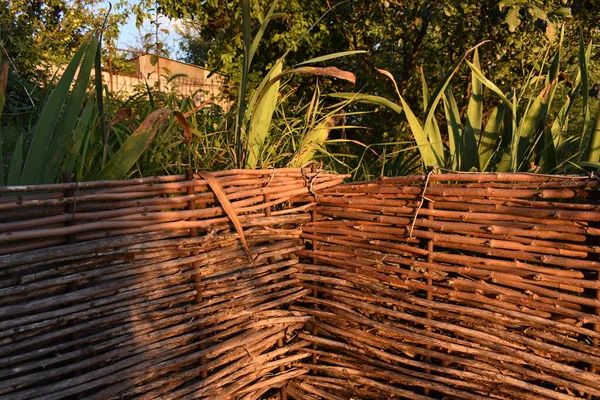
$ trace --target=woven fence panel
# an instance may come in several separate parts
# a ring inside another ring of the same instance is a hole
[[[124,398],[163,399],[220,398],[257,398],[307,370],[290,365],[311,356],[304,350],[311,342],[297,339],[297,333],[312,317],[289,309],[290,304],[309,293],[293,275],[298,272],[295,253],[305,248],[298,227],[310,218],[303,205],[293,208],[286,204],[294,196],[303,195],[339,184],[343,177],[322,173],[309,173],[299,170],[237,171],[125,181],[1,188],[0,204],[0,251],[5,254],[0,257],[0,399]]]
[[[290,381],[287,393],[298,399],[380,399],[384,398],[539,399],[600,398],[600,285],[599,274],[600,231],[599,180],[595,177],[554,177],[524,174],[432,174],[421,177],[409,177],[343,185],[319,193],[314,221],[303,226],[303,237],[313,248],[298,252],[303,261],[295,275],[311,293],[298,301],[290,309],[314,317],[298,339],[314,343],[307,351],[313,356],[294,365],[311,371]]]
[[[0,188],[0,399],[112,398],[377,399],[594,398],[600,396],[600,278],[600,230],[599,181],[594,177],[554,177],[524,174],[450,174],[407,177],[341,185],[342,176],[296,169],[257,171],[232,171],[133,180]]]

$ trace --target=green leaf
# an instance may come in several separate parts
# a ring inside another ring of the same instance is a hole
[[[250,0],[241,0],[242,4],[242,29],[244,49],[243,54],[243,59],[242,74],[238,96],[237,118],[235,128],[235,142],[236,166],[242,167],[243,150],[242,141],[242,137],[244,133],[246,109],[246,95],[250,69],[251,49],[251,35],[250,24],[251,20],[250,11]]]
[[[483,84],[484,85],[498,95],[501,100],[510,108],[512,108],[512,103],[500,89],[492,82],[486,78],[478,67],[466,60],[467,64],[472,71]]]
[[[274,0],[265,18],[262,22],[261,26],[258,31],[250,47],[248,54],[248,69],[252,62],[252,61],[262,38],[270,21],[275,18],[281,16],[281,14],[274,14],[274,11],[277,5],[278,0]],[[246,41],[246,26],[244,26],[244,43],[248,43]],[[248,15],[244,17],[250,19],[249,13]]]
[[[534,4],[530,3],[529,6],[528,10],[530,14],[535,18],[533,19],[540,19],[546,21],[548,18],[545,12],[537,6]]]
[[[555,149],[558,153],[562,148],[564,142],[566,130],[565,129],[568,119],[568,111],[571,105],[570,97],[567,96],[565,103],[561,108],[552,125],[551,130],[552,137]]]
[[[263,144],[269,133],[272,118],[275,111],[279,93],[280,79],[276,79],[274,83],[267,88],[265,93],[260,95],[260,98],[254,109],[248,109],[251,113],[251,117],[249,129],[247,136],[247,144],[248,148],[246,162],[246,168],[256,168]],[[270,72],[270,75],[276,77],[281,73],[283,66],[283,62],[277,62]]]
[[[314,127],[304,136],[299,148],[292,158],[287,167],[294,168],[298,168],[304,166],[313,159],[316,152],[321,149],[328,137],[330,131],[334,125],[331,119],[327,118],[319,123]]]
[[[11,163],[7,180],[7,185],[11,186],[15,186],[20,185],[20,182],[22,174],[23,152],[23,146],[24,136],[25,135],[21,134],[17,142],[12,156]]]
[[[320,62],[327,61],[338,58],[350,56],[351,55],[369,53],[365,50],[353,50],[351,51],[346,51],[329,54],[304,61],[295,65],[297,67],[304,65],[312,64]]]
[[[588,129],[590,121],[590,111],[588,106],[589,98],[589,81],[588,66],[591,54],[592,44],[591,40],[586,51],[584,45],[583,33],[580,34],[579,49],[579,67],[581,78],[581,91],[583,107],[583,126],[579,148],[580,154],[583,155],[585,150],[586,141],[589,140]]]
[[[454,97],[450,88],[447,88],[443,98],[444,104],[444,108],[448,129],[450,157],[452,170],[457,171],[464,170],[462,157],[467,155],[465,153],[465,148],[462,144],[462,129],[460,121],[460,114]]]
[[[517,108],[518,102],[516,94],[513,99],[511,110],[512,122],[512,130],[510,150],[510,172],[517,172],[518,168],[518,154],[519,144],[520,138],[518,134],[519,129],[517,113]]]
[[[434,125],[426,120],[425,129],[423,128],[398,89],[397,84],[392,74],[388,71],[381,69],[376,70],[390,79],[394,84],[398,96],[415,140],[423,161],[426,167],[435,167],[443,165],[443,145],[440,135],[439,139],[435,138],[435,132]]]
[[[553,139],[551,129],[547,127],[544,131],[544,145],[540,162],[541,172],[546,174],[554,172],[557,167],[557,155],[556,150]]]
[[[360,103],[376,105],[386,107],[399,114],[403,111],[401,106],[385,98],[379,96],[359,93],[348,93],[342,92],[340,93],[327,94],[326,96],[331,97],[343,99],[352,102],[360,102]]]
[[[96,101],[98,113],[98,118],[99,130],[103,136],[102,158],[101,165],[105,166],[108,150],[108,142],[109,130],[106,128],[105,123],[104,102],[103,97],[102,68],[101,55],[102,51],[101,40],[99,41],[99,45],[97,49],[94,68],[95,72],[95,81]],[[107,22],[108,13],[104,21],[103,30]],[[154,107],[151,96],[150,101],[153,109]],[[102,38],[103,29],[100,33],[100,39]]]
[[[431,143],[429,140],[429,136],[424,130],[420,123],[404,99],[400,97],[401,102],[407,119],[415,140],[417,143],[418,148],[421,154],[422,160],[426,167],[435,167],[443,165],[443,152],[438,152],[434,150],[434,146],[442,146],[442,143]]]
[[[6,100],[6,90],[8,79],[9,65],[9,61],[8,57],[4,55],[5,51],[0,43],[0,117],[2,114],[3,110]]]
[[[589,146],[588,151],[588,156],[587,161],[596,162],[600,160],[600,106],[599,104],[596,114]]]
[[[466,60],[467,55],[486,42],[486,40],[469,49],[455,62],[451,70],[446,73],[434,91],[429,105],[425,114],[425,132],[428,136],[428,140],[431,144],[438,160],[443,160],[443,144],[439,130],[436,130],[431,123],[435,111],[453,76],[455,75],[463,61],[468,61]]]
[[[583,167],[594,168],[592,169],[600,170],[600,162],[592,161],[585,161],[583,162],[578,162],[577,165]]]
[[[499,140],[505,113],[506,107],[503,103],[496,107],[495,107],[482,133],[479,138],[478,152],[480,171],[484,172],[487,171],[494,151]]]
[[[0,44],[0,118],[2,115],[6,99],[6,90],[8,79],[9,65],[9,61],[4,48]],[[0,185],[4,186],[4,162],[0,160]],[[4,155],[4,151],[1,119],[0,122],[0,155]]]
[[[74,172],[75,163],[80,153],[79,152],[84,138],[90,134],[90,127],[95,104],[94,97],[88,99],[86,106],[78,119],[77,125],[74,128],[70,147],[62,165],[62,171],[69,172]]]
[[[550,92],[556,81],[552,81],[551,83],[544,87],[533,102],[520,122],[518,129],[519,135],[517,159],[519,163],[523,163],[530,160],[529,159],[528,155],[533,155],[534,145],[537,140],[536,134],[539,126],[545,126],[545,118],[547,114],[548,98]]]
[[[427,82],[422,68],[420,68],[420,72],[422,91],[423,108],[423,112],[425,113],[428,107],[429,101],[429,91]]]
[[[82,44],[68,65],[57,85],[53,90],[49,98],[44,107],[34,132],[33,136],[25,161],[21,178],[21,184],[37,184],[39,181],[47,151],[69,91],[73,79],[82,58],[91,41],[90,42]]]
[[[483,85],[481,81],[475,73],[471,70],[471,86],[472,90],[469,100],[464,132],[464,151],[465,155],[464,164],[464,170],[468,170],[474,167],[483,167],[482,163],[478,165],[477,152],[477,143],[481,142],[482,131],[481,133],[483,108]],[[479,60],[478,50],[476,48],[473,58],[473,65],[480,70],[481,68]]]
[[[83,104],[89,82],[98,44],[95,38],[92,38],[90,45],[86,50],[86,54],[80,67],[77,79],[66,104],[64,112],[51,141],[44,165],[44,169],[41,174],[41,178],[40,183],[53,183],[60,174],[60,169],[62,162],[71,146],[73,131]]]
[[[252,114],[256,110],[257,106],[261,99],[268,91],[269,87],[275,84],[279,85],[279,81],[283,75],[280,73],[285,59],[281,58],[276,61],[274,65],[261,82],[254,92],[247,106],[245,106],[246,111],[241,122],[241,131],[245,134],[249,128],[248,127]]]
[[[420,69],[421,81],[423,96],[423,113],[425,114],[428,108],[429,102],[429,91],[427,83],[422,69]],[[431,131],[432,133],[431,137],[441,138],[441,134],[438,122],[435,118],[431,118],[424,128],[425,132]]]
[[[180,78],[184,78],[188,77],[188,74],[182,73],[177,73],[169,76],[166,82],[168,84],[175,80],[176,79]]]
[[[167,108],[162,108],[151,113],[127,139],[117,152],[104,167],[95,178],[97,180],[108,180],[123,179],[149,145],[157,133],[162,124],[174,111]]]
[[[564,18],[571,18],[572,16],[571,8],[569,7],[561,7],[553,11],[553,13]]]
[[[519,26],[520,22],[519,11],[519,7],[510,7],[505,17],[505,22],[508,24],[510,33],[515,31],[517,26]]]

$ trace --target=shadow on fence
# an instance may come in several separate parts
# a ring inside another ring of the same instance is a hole
[[[335,399],[365,398],[564,399],[600,397],[600,310],[598,178],[520,174],[452,174],[384,179],[372,182],[341,184],[344,176],[297,169],[215,172],[216,188],[200,175],[146,178],[134,180],[0,188],[0,392],[2,399],[117,398],[256,398]],[[223,192],[229,201],[218,200]]]

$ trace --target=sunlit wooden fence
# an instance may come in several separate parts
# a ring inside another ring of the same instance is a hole
[[[568,399],[600,396],[600,259],[600,199],[597,176],[547,176],[527,174],[434,174],[341,184],[345,176],[299,169],[277,169],[258,171],[242,170],[118,181],[72,183],[0,189],[0,399],[45,398],[247,398],[343,399],[360,398]]]

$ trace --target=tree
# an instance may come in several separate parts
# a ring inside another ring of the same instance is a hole
[[[13,66],[12,71],[26,80],[38,76],[47,76],[49,65],[63,65],[70,59],[74,52],[81,44],[84,37],[91,32],[99,31],[103,24],[106,15],[107,9],[98,8],[99,0],[51,0],[47,1],[27,0],[9,0],[7,6],[0,9],[0,46],[4,48]],[[127,14],[124,8],[125,2],[114,7],[120,10],[112,11],[104,32],[105,42],[111,43],[117,38],[120,25],[125,21]]]
[[[600,37],[598,30],[593,28],[600,20],[600,12],[589,0],[570,5],[571,1],[563,0],[557,6],[555,1],[507,0],[501,1],[451,0],[443,2],[427,0],[348,0],[293,0],[280,3],[277,10],[282,15],[270,24],[254,62],[261,73],[289,48],[294,50],[288,56],[288,63],[293,64],[321,54],[354,49],[368,49],[371,56],[357,56],[354,60],[346,61],[360,76],[359,83],[375,93],[390,93],[387,83],[377,77],[374,67],[385,68],[396,77],[402,94],[410,87],[409,98],[420,86],[418,71],[422,69],[427,77],[439,75],[439,71],[449,67],[469,48],[484,40],[492,40],[481,49],[482,67],[491,71],[499,84],[511,85],[522,76],[522,72],[539,62],[546,44],[556,41],[560,23],[567,23],[567,41],[576,50],[580,28],[587,37]],[[207,63],[208,68],[217,70],[235,79],[239,74],[241,59],[241,13],[238,0],[224,2],[213,0],[200,2],[160,0],[163,14],[186,18],[183,48],[187,61]],[[252,0],[255,28],[272,2],[264,0]]]

